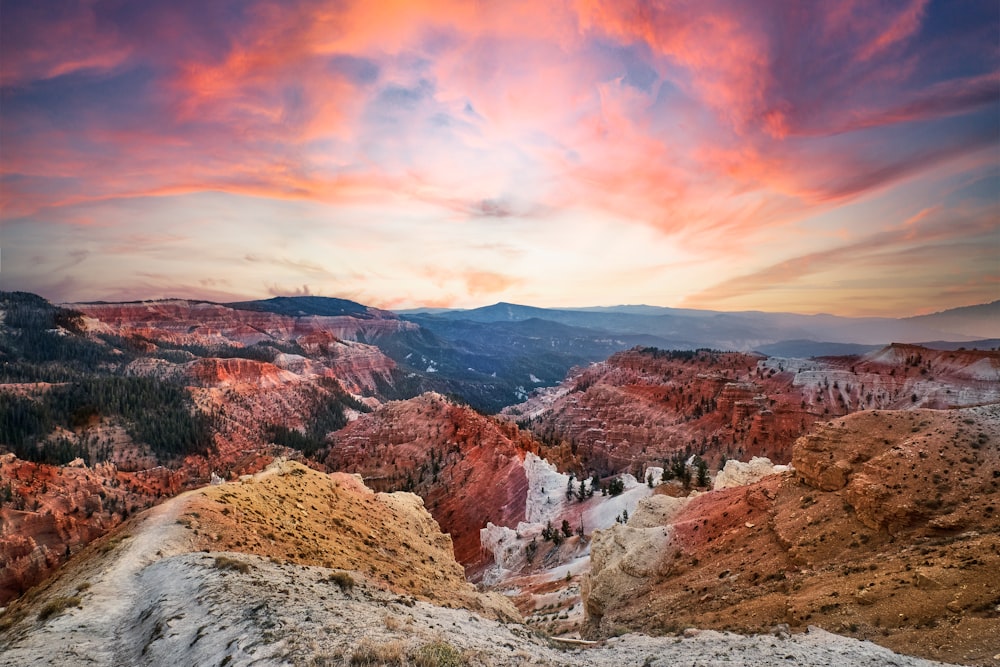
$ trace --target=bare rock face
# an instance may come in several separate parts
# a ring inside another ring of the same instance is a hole
[[[795,440],[809,431],[815,422],[871,409],[947,408],[1000,402],[1000,351],[936,351],[912,345],[892,345],[872,355],[801,360],[763,357],[749,354],[706,352],[693,353],[635,349],[616,354],[575,374],[556,389],[503,412],[531,430],[547,445],[542,455],[564,468],[592,470],[604,475],[640,470],[649,465],[659,465],[676,451],[697,451],[713,466],[725,458],[745,460],[758,455],[781,465],[790,461]],[[807,453],[802,455],[817,483],[830,490],[846,485],[849,462],[819,460]]]
[[[325,462],[329,469],[360,473],[371,487],[386,490],[411,490],[423,497],[429,511],[454,540],[455,556],[471,576],[477,576],[489,562],[491,555],[480,547],[480,530],[490,523],[512,527],[524,520],[528,485],[523,462],[526,452],[537,451],[538,443],[512,425],[479,414],[469,408],[456,405],[439,395],[429,393],[413,399],[388,403],[371,414],[362,416],[332,436]]]
[[[248,359],[228,358],[209,358],[193,361],[185,366],[187,379],[189,385],[212,387],[228,387],[238,385],[251,385],[263,389],[272,389],[291,382],[299,381],[301,377],[290,371],[281,369],[273,364]]]
[[[766,476],[784,473],[789,470],[789,466],[775,465],[765,457],[752,457],[750,461],[745,463],[737,460],[731,460],[727,461],[724,468],[719,472],[714,481],[713,488],[717,490],[747,485],[759,481]]]
[[[631,516],[628,525],[634,528],[648,528],[669,525],[690,501],[691,497],[675,497],[668,495],[657,494],[639,500],[636,509]]]
[[[585,608],[591,623],[599,623],[607,608],[626,597],[641,596],[651,581],[666,575],[671,571],[678,548],[671,540],[673,527],[669,525],[641,528],[617,524],[610,529],[595,532],[591,544],[591,573],[585,580],[582,592],[585,600]]]
[[[814,625],[866,639],[900,651],[951,662],[986,665],[1000,650],[1000,613],[996,596],[1000,584],[1000,405],[958,410],[867,411],[836,419],[797,441],[793,457],[794,471],[767,476],[747,486],[720,489],[697,495],[662,525],[665,541],[647,546],[631,524],[594,534],[591,582],[583,588],[590,632],[597,635],[624,628],[654,632],[688,627],[735,628],[758,633],[785,622],[793,629]]]
[[[804,436],[800,440],[793,456],[792,465],[803,482],[823,491],[835,491],[843,488],[847,483],[853,468],[850,458],[863,455],[857,449],[845,447],[840,439],[832,440],[818,432]]]
[[[505,414],[530,428],[547,446],[544,457],[565,467],[595,471],[603,475],[640,471],[650,465],[659,465],[673,454],[693,448],[714,463],[724,457],[744,459],[754,456],[768,456],[777,461],[788,461],[793,441],[817,418],[815,411],[794,388],[794,372],[764,372],[760,355],[710,352],[682,353],[635,349],[620,353],[569,378],[559,390],[547,393],[544,401],[535,400],[505,409]]]

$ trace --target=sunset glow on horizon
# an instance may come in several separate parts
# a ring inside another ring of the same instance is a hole
[[[904,316],[996,300],[1000,295],[1000,10],[996,0],[962,2],[835,0],[829,2],[568,0],[553,2],[149,1],[1,2],[0,10],[0,205],[3,290],[29,290],[57,302],[175,297],[230,301],[300,294],[335,296],[385,308],[478,306],[503,301],[553,307],[634,303],[710,309]]]

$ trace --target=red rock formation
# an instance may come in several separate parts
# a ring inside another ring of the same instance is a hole
[[[522,465],[525,451],[537,451],[537,443],[513,426],[479,414],[469,408],[456,405],[437,394],[425,394],[414,399],[389,403],[369,415],[364,415],[334,435],[325,462],[329,469],[361,473],[367,485],[378,490],[412,490],[423,497],[429,512],[453,538],[456,558],[473,577],[488,564],[489,556],[480,549],[479,532],[488,522],[513,527],[524,518],[527,482]]]
[[[916,407],[939,408],[959,407],[1000,402],[1000,352],[976,350],[942,351],[906,344],[893,344],[879,351],[863,356],[831,357],[805,361],[770,359],[761,365],[772,370],[782,365],[795,373],[794,383],[814,412],[830,417],[866,409],[908,409]]]
[[[70,553],[114,526],[129,512],[189,486],[206,483],[213,471],[228,477],[259,470],[279,454],[294,453],[269,443],[271,425],[308,430],[314,409],[342,389],[359,394],[374,394],[380,385],[392,382],[395,364],[373,346],[345,339],[366,336],[370,338],[412,326],[385,312],[365,320],[348,317],[298,318],[236,310],[215,304],[169,301],[134,304],[86,304],[74,306],[84,314],[87,329],[93,333],[108,333],[130,338],[138,349],[157,353],[157,342],[198,346],[199,355],[217,346],[238,347],[268,339],[287,349],[297,341],[310,357],[278,352],[272,363],[244,358],[201,357],[166,346],[173,356],[137,358],[126,370],[131,374],[175,379],[189,386],[197,408],[216,417],[215,449],[207,454],[167,462],[173,470],[160,467],[154,453],[142,443],[135,443],[121,424],[95,419],[74,431],[60,430],[58,435],[87,450],[92,459],[113,462],[111,466],[65,469],[16,461],[5,467],[12,476],[29,469],[35,477],[15,488],[11,502],[5,503],[0,538],[0,604],[40,579]],[[47,384],[4,385],[2,391],[31,396],[47,390]],[[0,472],[0,490],[6,477]]]
[[[779,463],[790,461],[792,444],[817,420],[846,415],[863,409],[941,407],[985,404],[1000,401],[1000,352],[978,351],[941,352],[912,345],[893,345],[865,357],[840,357],[811,360],[770,358],[733,353],[676,354],[638,350],[622,352],[575,375],[564,383],[558,398],[507,408],[504,413],[532,430],[548,447],[544,456],[565,466],[607,474],[640,470],[648,464],[658,465],[673,452],[689,450],[716,464],[722,456],[746,460],[752,456],[766,456]]]
[[[744,459],[760,454],[779,462],[790,459],[791,444],[816,418],[793,385],[793,373],[759,374],[758,369],[759,356],[735,353],[660,354],[632,349],[612,356],[607,362],[593,365],[566,383],[569,391],[529,419],[522,418],[516,405],[504,413],[528,426],[547,446],[567,442],[576,458],[567,465],[604,474],[640,470],[648,465],[659,465],[674,452],[690,450],[716,463],[722,455]],[[557,458],[548,449],[545,454],[549,459]]]
[[[155,351],[155,342],[177,345],[199,346],[209,350],[218,346],[242,347],[262,342],[299,345],[312,359],[284,354],[274,361],[282,370],[308,377],[336,377],[348,391],[373,394],[381,383],[391,384],[396,364],[376,347],[356,341],[376,340],[384,335],[417,328],[415,324],[400,320],[392,313],[370,309],[376,316],[366,319],[347,316],[325,317],[311,316],[294,318],[271,313],[234,309],[218,304],[170,300],[119,304],[69,304],[86,316],[87,329],[92,332],[118,335],[133,340],[136,346],[148,352]],[[189,368],[183,369],[159,359],[141,359],[132,370],[137,374],[185,378],[199,386],[218,386],[234,383],[257,384],[266,389],[289,382],[291,378],[274,368],[267,368],[247,359],[213,359],[197,361]]]
[[[271,389],[288,383],[300,381],[300,377],[289,371],[279,369],[274,364],[239,358],[207,358],[194,361],[186,365],[185,374],[190,385],[208,387],[225,387],[237,385],[251,385],[261,389]]]
[[[369,309],[378,316],[366,319],[344,316],[320,316],[290,317],[267,312],[233,309],[220,304],[177,300],[107,304],[66,304],[71,308],[94,320],[88,323],[89,329],[124,335],[136,335],[183,344],[205,344],[234,342],[248,345],[269,340],[292,340],[311,335],[329,335],[341,340],[375,340],[384,335],[419,328],[414,324],[401,320],[391,312]]]
[[[178,491],[180,479],[169,474],[124,474],[109,464],[88,468],[81,465],[60,467],[22,461],[10,454],[0,457],[0,600],[0,605],[16,597],[43,578],[75,552],[119,523],[130,514]]]

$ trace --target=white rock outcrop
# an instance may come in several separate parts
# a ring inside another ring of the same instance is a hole
[[[783,473],[791,469],[789,465],[775,465],[767,457],[753,457],[750,461],[745,463],[737,460],[729,460],[721,471],[716,476],[713,487],[716,490],[748,485],[759,481],[766,476]]]

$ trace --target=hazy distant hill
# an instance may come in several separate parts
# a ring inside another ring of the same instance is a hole
[[[1000,299],[991,303],[957,308],[926,315],[907,318],[904,321],[923,325],[980,338],[1000,338]]]
[[[781,341],[792,340],[822,341],[863,345],[883,345],[892,342],[917,342],[929,340],[963,341],[983,337],[943,328],[951,320],[941,320],[941,324],[929,319],[851,318],[824,314],[812,315],[750,311],[732,313],[638,306],[574,309],[546,309],[507,303],[496,304],[476,309],[441,312],[424,316],[430,318],[488,323],[521,321],[534,318],[616,334],[645,334],[684,344],[678,347],[704,347],[748,351]]]

